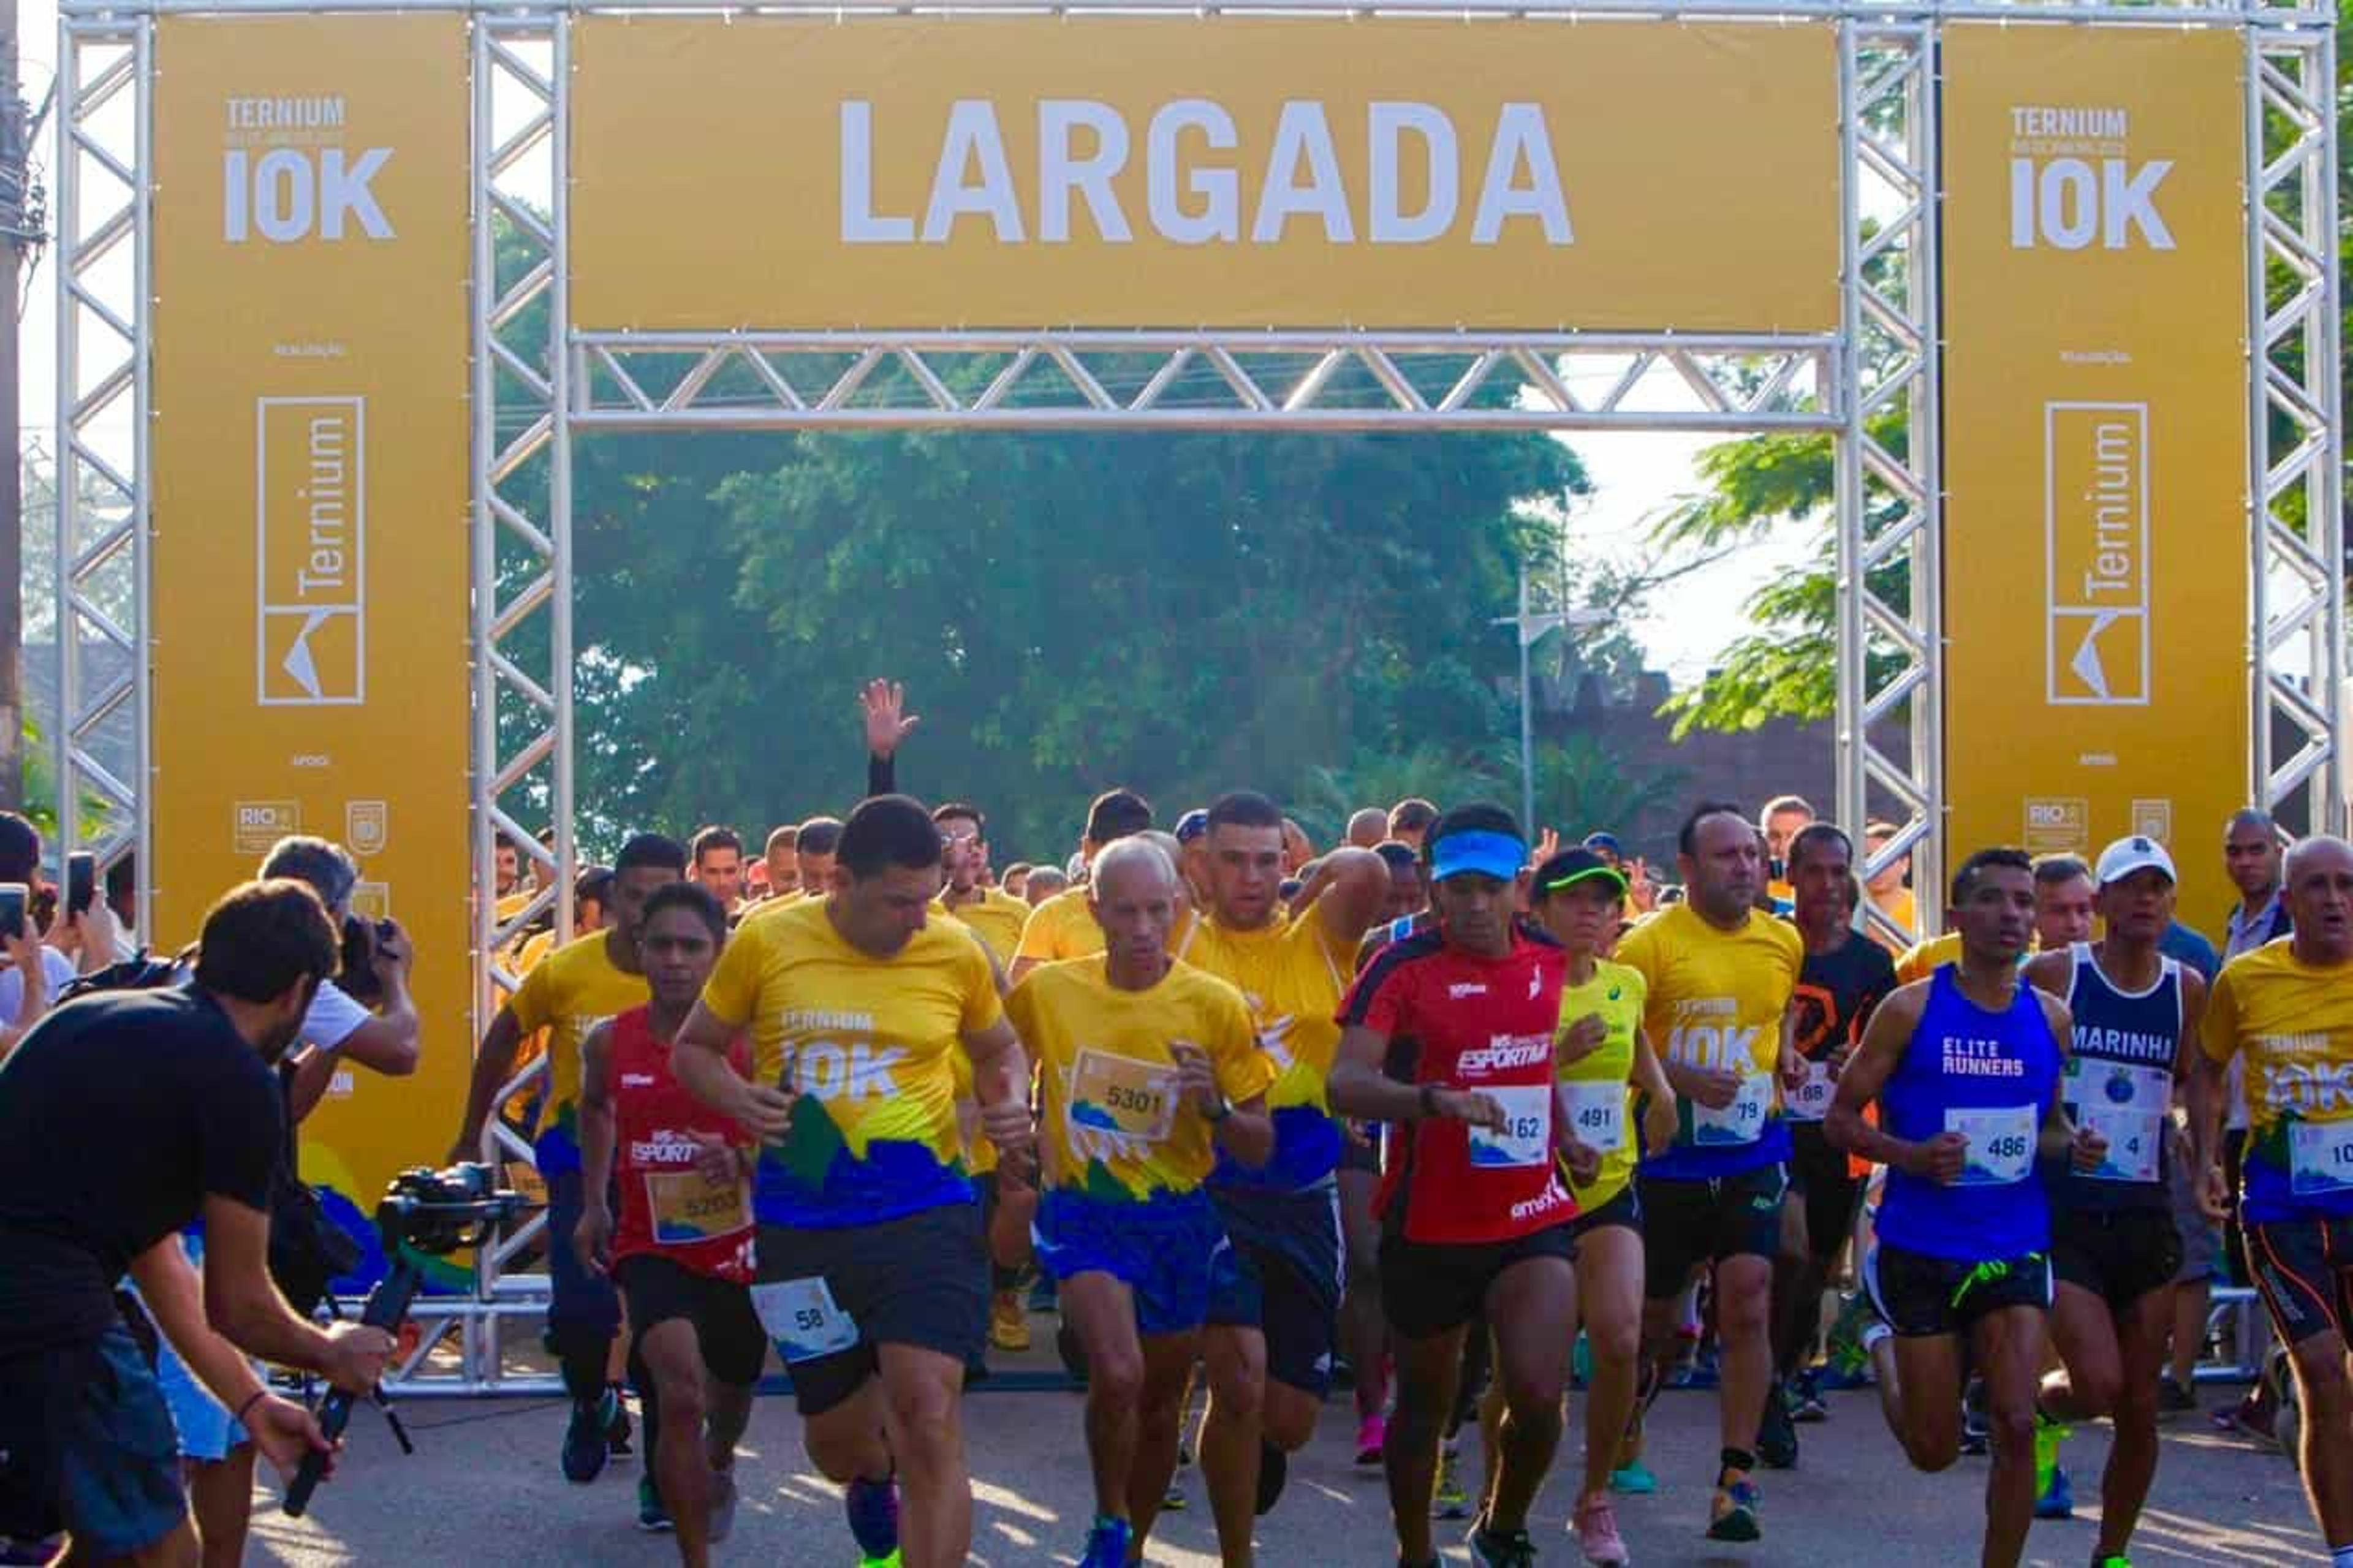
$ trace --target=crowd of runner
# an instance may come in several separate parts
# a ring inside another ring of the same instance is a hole
[[[1480,802],[1367,807],[1321,853],[1267,795],[1237,790],[1160,829],[1143,797],[1114,788],[1092,802],[1071,865],[992,868],[984,808],[898,794],[899,694],[867,692],[871,794],[850,812],[776,830],[754,857],[733,831],[638,835],[575,887],[577,935],[513,944],[452,1154],[478,1157],[494,1117],[532,1134],[549,1216],[549,1339],[571,1398],[559,1464],[585,1484],[630,1436],[623,1390],[639,1402],[639,1521],[699,1565],[728,1533],[740,1491],[735,1454],[771,1345],[788,1372],[811,1463],[841,1489],[849,1535],[865,1568],[965,1562],[973,1529],[961,1398],[991,1349],[1028,1349],[1033,1310],[1053,1312],[1061,1357],[1085,1382],[1083,1436],[1095,1499],[1082,1568],[1124,1568],[1196,1462],[1226,1563],[1242,1564],[1345,1368],[1360,1463],[1385,1472],[1401,1568],[1437,1562],[1436,1521],[1464,1518],[1474,1564],[1535,1563],[1528,1517],[1564,1438],[1574,1362],[1585,1401],[1570,1531],[1586,1563],[1629,1563],[1612,1497],[1694,1482],[1693,1531],[1718,1543],[1762,1538],[1761,1470],[1792,1467],[1825,1387],[1871,1385],[1905,1456],[1925,1472],[1989,1451],[1982,1561],[2019,1563],[2033,1520],[2073,1510],[2062,1445],[2072,1424],[2112,1422],[2094,1568],[2124,1563],[2158,1468],[2159,1420],[2187,1411],[2218,1271],[2261,1291],[2301,1406],[2301,1474],[2337,1568],[2353,1568],[2353,847],[2332,837],[2293,842],[2253,809],[2224,824],[2224,863],[2240,895],[2216,948],[2176,918],[2176,866],[2165,844],[2131,836],[2085,860],[1989,847],[1956,858],[1938,940],[1904,944],[1914,893],[1883,871],[1864,885],[1855,837],[1793,796],[1690,810],[1664,886],[1603,830],[1567,846]],[[1644,1416],[1665,1386],[1715,1386],[1715,1456],[1647,1451]],[[0,1151],[36,1072],[45,1024],[0,1075]],[[501,918],[526,916],[525,853],[502,846]],[[530,1051],[546,1058],[543,1086],[501,1104]],[[2267,1428],[2254,1397],[2219,1421]]]

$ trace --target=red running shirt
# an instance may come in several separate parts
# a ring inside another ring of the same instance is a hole
[[[1385,1230],[1418,1243],[1479,1244],[1510,1240],[1559,1225],[1576,1216],[1577,1204],[1558,1177],[1553,1152],[1554,1039],[1565,973],[1565,956],[1556,945],[1517,932],[1508,956],[1488,960],[1448,947],[1435,931],[1398,940],[1375,956],[1343,1003],[1340,1022],[1388,1034],[1392,1074],[1410,1066],[1412,1084],[1489,1093],[1504,1103],[1510,1125],[1500,1133],[1444,1117],[1401,1123],[1385,1142],[1383,1179],[1377,1205]]]
[[[741,1181],[712,1184],[695,1168],[699,1143],[717,1139],[741,1148],[752,1141],[735,1122],[707,1107],[679,1084],[671,1072],[670,1046],[651,1030],[649,1009],[641,1006],[614,1016],[610,1028],[610,1094],[616,1120],[615,1178],[622,1197],[612,1248],[614,1260],[644,1252],[660,1255],[694,1272],[748,1285],[754,1275],[754,1236],[748,1185]],[[748,1065],[748,1056],[740,1040],[730,1053],[740,1070]]]

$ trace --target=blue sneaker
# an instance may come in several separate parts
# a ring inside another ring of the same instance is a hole
[[[1126,1568],[1131,1527],[1127,1521],[1106,1518],[1098,1516],[1091,1530],[1077,1568]]]
[[[2072,1487],[2067,1472],[2063,1468],[2053,1469],[2048,1485],[2037,1499],[2033,1517],[2046,1521],[2065,1520],[2073,1518]]]
[[[1657,1487],[1655,1476],[1639,1458],[1613,1470],[1609,1479],[1609,1488],[1616,1494],[1630,1496],[1647,1496],[1655,1493]]]
[[[875,1482],[861,1478],[853,1479],[845,1490],[845,1510],[849,1529],[867,1563],[889,1560],[897,1555],[899,1545],[899,1494],[895,1478]]]
[[[565,1479],[575,1484],[588,1484],[599,1477],[608,1458],[608,1433],[618,1404],[609,1388],[592,1403],[574,1403],[560,1457]]]
[[[672,1531],[675,1527],[649,1477],[641,1477],[638,1483],[638,1526],[640,1531],[649,1533],[663,1533]]]

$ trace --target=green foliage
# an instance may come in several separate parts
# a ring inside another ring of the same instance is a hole
[[[1324,811],[1331,759],[1461,758],[1439,789],[1485,773],[1515,719],[1505,700],[1514,651],[1490,619],[1511,609],[1517,561],[1547,530],[1514,511],[1514,501],[1583,486],[1574,456],[1546,437],[1016,436],[995,433],[598,439],[581,443],[575,458],[575,593],[582,800],[593,843],[639,823],[685,829],[708,817],[757,830],[855,801],[864,782],[856,688],[875,674],[902,679],[922,724],[901,760],[902,784],[922,795],[973,797],[989,810],[1001,859],[1068,845],[1085,797],[1114,782],[1143,789],[1167,816],[1241,784]],[[1354,775],[1351,791],[1387,783]]]

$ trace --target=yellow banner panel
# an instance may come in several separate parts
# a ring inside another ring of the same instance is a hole
[[[1834,37],[1829,26],[1132,17],[722,18],[596,16],[574,26],[574,319],[588,329],[1210,327],[1521,328],[1833,331],[1839,322],[1839,160]]]
[[[2215,935],[2229,900],[2218,853],[2224,822],[2251,789],[2247,484],[2242,47],[2227,31],[2117,31],[1968,25],[1949,27],[1944,43],[1945,571],[1946,765],[1952,857],[1997,842],[2091,855],[2127,833],[2166,840],[2182,875],[2179,918]]]
[[[415,1078],[392,1081],[345,1067],[304,1129],[303,1171],[369,1211],[391,1173],[443,1153],[470,1067],[468,292],[468,46],[459,16],[165,17],[156,25],[153,591],[154,931],[164,945],[193,940],[206,907],[290,832],[340,840],[364,861],[357,907],[398,919],[415,941],[424,1060]]]

